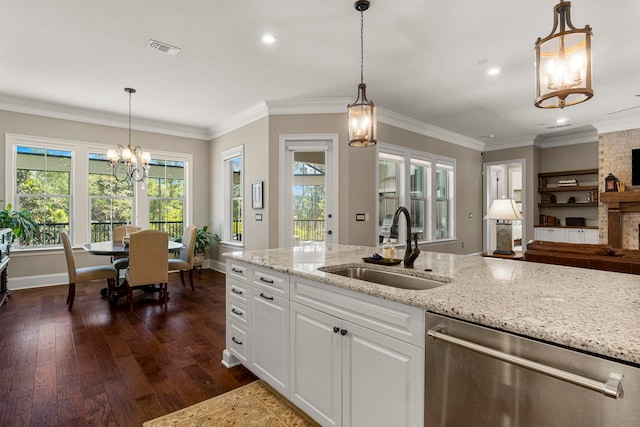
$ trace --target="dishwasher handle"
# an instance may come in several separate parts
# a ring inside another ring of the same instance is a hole
[[[605,383],[565,371],[546,365],[513,355],[452,336],[435,329],[430,329],[427,333],[428,336],[478,353],[493,358],[518,366],[564,381],[598,392],[615,399],[619,398],[622,392],[622,374],[611,373]]]

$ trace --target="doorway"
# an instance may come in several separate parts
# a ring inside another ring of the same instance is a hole
[[[287,247],[323,243],[338,243],[337,185],[337,135],[280,135],[280,198],[279,243],[280,247]]]
[[[484,173],[484,190],[485,194],[484,201],[484,217],[495,199],[506,198],[514,199],[516,205],[524,218],[526,210],[525,203],[526,199],[525,194],[525,159],[516,159],[499,162],[486,163],[483,165]],[[526,237],[525,218],[518,220],[511,221],[512,227],[513,250],[517,252],[522,251],[523,247],[523,242],[527,242]],[[492,220],[484,220],[484,238],[483,247],[485,252],[493,252],[496,248],[496,221]]]

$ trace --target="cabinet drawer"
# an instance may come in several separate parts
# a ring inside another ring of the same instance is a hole
[[[249,353],[248,348],[249,343],[247,330],[232,319],[228,319],[227,328],[227,349],[242,362],[246,366],[248,366],[248,360],[247,358]]]
[[[248,328],[250,324],[250,319],[249,319],[251,312],[248,310],[247,305],[231,300],[227,304],[227,318]]]
[[[289,275],[284,273],[277,272],[269,269],[264,269],[259,267],[257,268],[253,268],[252,285],[261,290],[263,290],[281,297],[288,298],[289,294]]]
[[[227,261],[226,270],[227,278],[232,278],[242,283],[246,283],[249,281],[250,273],[251,268],[246,264],[242,263],[229,259]]]
[[[227,296],[229,299],[229,301],[236,301],[244,303],[246,305],[248,300],[247,291],[247,287],[244,285],[234,280],[227,279],[226,283],[227,289]]]
[[[291,276],[291,300],[329,314],[420,347],[424,347],[424,310],[419,308],[339,288],[294,276]]]

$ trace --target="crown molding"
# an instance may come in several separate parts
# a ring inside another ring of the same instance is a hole
[[[264,117],[269,115],[267,104],[262,102],[240,113],[233,116],[229,119],[215,125],[210,128],[209,129],[207,140],[212,140],[238,129]]]
[[[580,132],[570,134],[547,137],[541,136],[536,140],[536,145],[542,148],[551,148],[579,144],[598,142],[598,131],[594,128],[586,129]]]
[[[591,125],[596,128],[598,134],[610,133],[611,132],[616,132],[634,129],[640,129],[640,119],[639,115],[634,117],[624,118],[625,119],[612,120],[604,122],[598,122]]]
[[[321,114],[346,113],[347,107],[352,100],[349,98],[312,98],[308,99],[269,100],[265,102],[268,108],[268,113],[273,115],[296,114]]]
[[[516,148],[532,146],[540,146],[536,141],[536,135],[530,135],[523,137],[503,142],[486,142],[484,148],[485,152]]]
[[[128,115],[117,114],[66,105],[21,97],[17,97],[4,94],[0,94],[0,110],[46,117],[127,129],[129,128]],[[137,117],[132,125],[133,130],[197,139],[206,140],[208,135],[207,129],[180,124],[142,118]]]

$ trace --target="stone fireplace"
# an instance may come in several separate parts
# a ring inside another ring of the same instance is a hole
[[[610,173],[616,176],[622,184],[626,185],[627,191],[632,191],[631,184],[632,165],[631,150],[635,148],[640,148],[640,129],[606,133],[599,135],[599,186],[600,192],[604,192],[604,179]],[[636,249],[640,248],[640,209],[628,208],[632,205],[620,204],[624,207],[618,211],[621,215],[617,218],[622,248]],[[609,204],[600,199],[599,212],[599,234],[601,243],[610,243],[608,234],[610,229],[609,222],[610,215]],[[634,191],[634,195],[627,194],[619,196],[635,200],[636,196],[640,201],[640,191]]]

